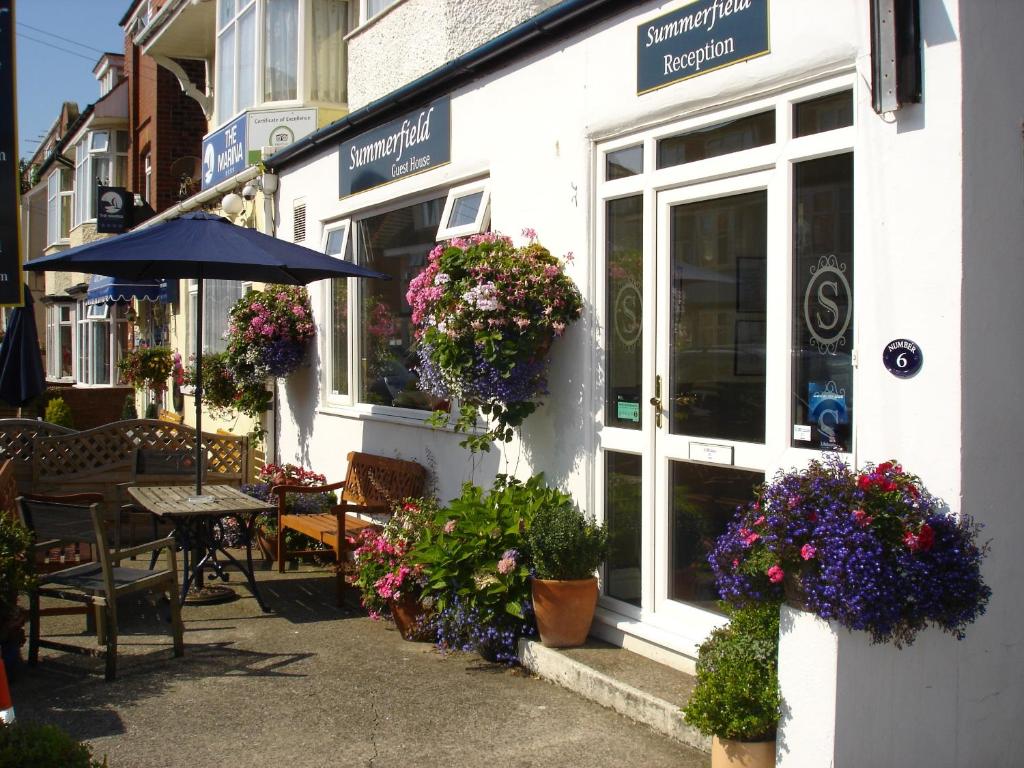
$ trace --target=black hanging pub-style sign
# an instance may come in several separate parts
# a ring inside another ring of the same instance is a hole
[[[13,0],[0,0],[0,306],[19,306],[23,304],[22,286],[23,286],[19,230],[20,224],[20,186],[16,122],[15,29]]]
[[[450,97],[444,96],[417,110],[408,113],[392,121],[344,142],[340,145],[339,196],[344,197],[423,172],[449,163],[451,153]]]
[[[126,231],[132,227],[132,210],[134,202],[134,196],[123,187],[110,187],[99,185],[97,192],[97,232],[104,234],[118,234]]]
[[[769,53],[769,0],[695,0],[676,10],[641,24],[637,30],[637,95]]]

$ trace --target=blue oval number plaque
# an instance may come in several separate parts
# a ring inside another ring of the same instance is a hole
[[[916,343],[907,339],[896,339],[887,344],[883,352],[883,362],[887,370],[893,375],[900,378],[908,378],[914,376],[921,368],[923,359],[922,352]]]

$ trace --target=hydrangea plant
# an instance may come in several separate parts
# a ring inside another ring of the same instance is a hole
[[[833,620],[850,629],[868,631],[875,642],[894,642],[898,647],[911,643],[918,632],[931,622],[960,639],[966,627],[984,613],[991,591],[982,578],[981,565],[988,546],[977,541],[980,527],[967,515],[955,516],[911,474],[893,460],[855,472],[836,456],[822,462],[812,462],[805,470],[781,472],[759,490],[756,499],[738,512],[708,557],[722,598],[736,606],[785,597],[825,619]]]
[[[411,307],[419,360],[419,386],[441,400],[460,399],[462,407],[454,429],[470,433],[480,413],[493,418],[494,427],[482,435],[471,435],[461,444],[473,451],[488,450],[492,441],[511,441],[514,429],[540,405],[538,398],[547,393],[547,355],[551,342],[582,314],[581,293],[564,271],[562,263],[536,241],[536,232],[523,230],[530,242],[517,248],[508,237],[493,233],[453,239],[432,249],[425,269],[411,281],[406,297]],[[435,411],[434,424],[448,424],[448,412]]]

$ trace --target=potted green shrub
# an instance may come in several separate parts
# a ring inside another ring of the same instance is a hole
[[[44,420],[52,424],[65,427],[74,428],[74,422],[71,410],[65,400],[61,396],[57,396],[50,399],[47,403],[45,410]]]
[[[731,623],[714,631],[699,648],[697,664],[697,684],[684,712],[687,721],[704,733],[712,736],[712,767],[741,766],[748,768],[768,768],[775,765],[775,737],[781,702],[777,675],[779,635],[779,603],[753,603],[743,608],[727,608]]]
[[[608,542],[607,531],[579,509],[564,493],[558,500],[537,510],[527,536],[527,541],[534,568],[531,590],[536,621],[542,644],[552,647],[568,647],[582,645],[589,632],[597,602],[598,586],[595,571],[606,556]]]

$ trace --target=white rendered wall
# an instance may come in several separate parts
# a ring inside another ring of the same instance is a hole
[[[1024,345],[1022,341],[1021,293],[1024,288],[1024,148],[1021,141],[1024,122],[1024,51],[1019,36],[1024,27],[1024,4],[1015,0],[989,0],[983,3],[962,2],[960,12],[964,80],[963,129],[964,188],[962,366],[964,439],[959,455],[962,468],[963,511],[986,523],[984,536],[993,542],[985,573],[994,592],[989,611],[964,643],[957,646],[957,756],[959,764],[1020,765],[1024,760],[1024,623],[1020,593],[1024,580],[1024,562],[1020,548],[1024,533],[1019,474],[1024,463],[1024,407],[1014,401],[1012,393],[1024,378]]]
[[[985,574],[995,592],[992,607],[962,643],[931,630],[904,652],[863,643],[838,646],[834,687],[821,689],[821,711],[835,711],[833,733],[815,736],[833,754],[819,765],[894,766],[1011,765],[1021,751],[1022,623],[1013,600],[1024,573],[1009,543],[1021,541],[1021,516],[1010,492],[1020,460],[1021,409],[1004,396],[1022,377],[1016,296],[1024,282],[1021,264],[1021,118],[1024,84],[1010,83],[1021,68],[1022,5],[1008,0],[971,4],[964,35],[973,35],[974,46],[962,48],[958,0],[921,3],[925,99],[886,118],[871,111],[868,4],[853,0],[773,0],[770,54],[638,97],[635,93],[635,37],[637,24],[681,4],[638,4],[627,17],[605,23],[452,94],[452,163],[419,176],[339,201],[337,147],[285,170],[280,179],[281,237],[290,237],[292,199],[305,198],[310,245],[319,245],[319,222],[368,211],[408,195],[487,175],[492,181],[492,227],[518,238],[522,227],[534,227],[551,251],[577,255],[568,269],[588,300],[586,315],[552,350],[551,395],[504,454],[479,457],[474,472],[456,436],[379,417],[317,412],[319,361],[282,391],[280,456],[339,478],[348,449],[416,458],[433,467],[442,499],[452,497],[466,478],[485,484],[498,469],[524,476],[541,469],[587,505],[593,497],[594,414],[602,393],[592,391],[596,337],[591,327],[594,238],[593,142],[852,69],[857,71],[855,186],[857,351],[855,460],[859,463],[897,457],[952,507],[982,519],[995,543]],[[912,380],[896,380],[880,365],[883,345],[898,337],[912,338],[924,349],[924,369]],[[814,635],[797,627],[788,642],[814,643]],[[404,43],[395,42],[377,66],[400,54]]]
[[[348,39],[349,108],[355,110],[379,98],[488,41],[555,4],[556,0],[406,0],[393,6],[379,16],[354,31]]]

